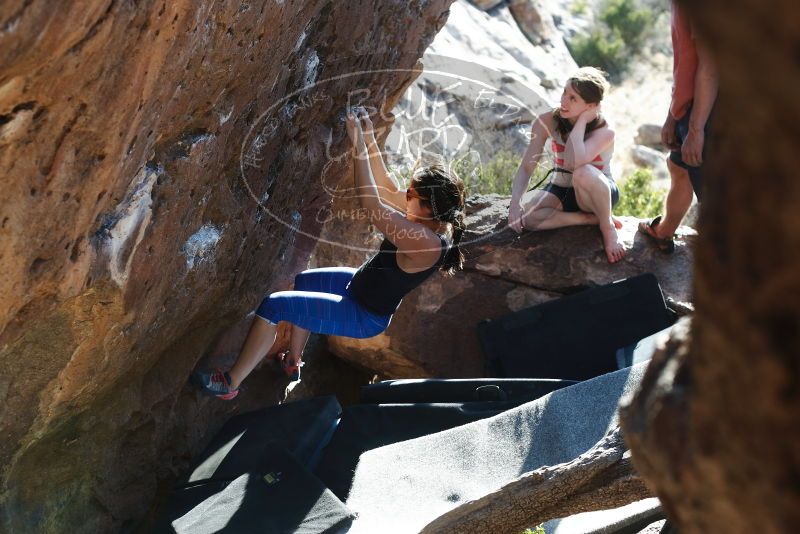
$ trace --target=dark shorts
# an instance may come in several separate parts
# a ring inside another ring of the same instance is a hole
[[[581,211],[576,198],[574,187],[564,187],[550,183],[542,189],[556,196],[561,202],[564,212],[576,212]],[[608,182],[611,190],[611,200],[612,208],[619,200],[620,192],[614,180],[609,178]]]
[[[675,164],[687,170],[694,191],[699,201],[701,200],[702,188],[702,166],[698,167],[691,166],[684,162],[680,150],[674,150],[670,152],[669,159]],[[687,136],[689,131],[689,123],[691,112],[691,106],[684,115],[676,124],[675,131],[676,139],[679,144],[683,143]],[[705,134],[705,142],[703,152],[703,160],[707,152],[709,127],[711,123],[711,117],[709,117],[704,130]]]

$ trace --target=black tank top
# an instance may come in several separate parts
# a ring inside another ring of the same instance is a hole
[[[414,273],[407,273],[398,266],[396,259],[397,248],[388,239],[384,239],[378,252],[363,264],[358,270],[349,284],[348,288],[351,296],[360,304],[373,313],[381,315],[390,315],[394,313],[405,295],[424,282],[442,263],[450,247],[450,243],[446,238],[439,236],[442,242],[442,252],[437,262],[426,270]]]

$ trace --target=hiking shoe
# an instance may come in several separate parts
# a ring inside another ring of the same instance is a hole
[[[218,397],[223,400],[230,400],[236,397],[239,392],[239,388],[233,389],[231,386],[231,377],[227,372],[223,372],[218,368],[214,373],[208,373],[194,372],[192,376],[194,384],[202,390],[205,394]]]

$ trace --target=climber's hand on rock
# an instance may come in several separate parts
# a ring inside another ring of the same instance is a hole
[[[355,110],[351,110],[346,117],[346,127],[348,135],[354,148],[359,148],[359,144],[363,142],[363,137],[361,125],[356,115]]]
[[[374,127],[368,113],[364,112],[361,116],[361,122],[362,130],[364,135],[367,140],[375,140]]]

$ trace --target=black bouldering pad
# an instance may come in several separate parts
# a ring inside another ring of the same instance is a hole
[[[335,397],[327,396],[283,404],[235,416],[226,423],[196,460],[188,475],[178,486],[216,480],[232,480],[247,472],[257,472],[261,470],[262,458],[273,449],[282,448],[291,453],[298,462],[310,469],[322,447],[332,434],[341,413],[341,407]]]
[[[224,489],[203,500],[183,515],[170,522],[171,531],[183,534],[266,532],[277,534],[290,533],[327,533],[340,532],[352,523],[353,513],[313,475],[284,450],[276,449],[266,454],[261,461],[262,470],[258,472],[248,472],[229,482]]]
[[[487,372],[490,376],[569,379],[584,380],[618,370],[616,351],[670,326],[674,321],[674,314],[667,308],[655,275],[648,273],[588,290],[516,312],[497,319],[484,321],[478,325],[478,333],[482,348],[487,358]]]
[[[577,383],[576,381],[551,379],[516,379],[483,378],[479,379],[415,379],[389,380],[361,387],[361,402],[366,403],[384,404],[391,403],[451,403],[481,401],[516,401],[527,402],[541,397],[558,389]]]

